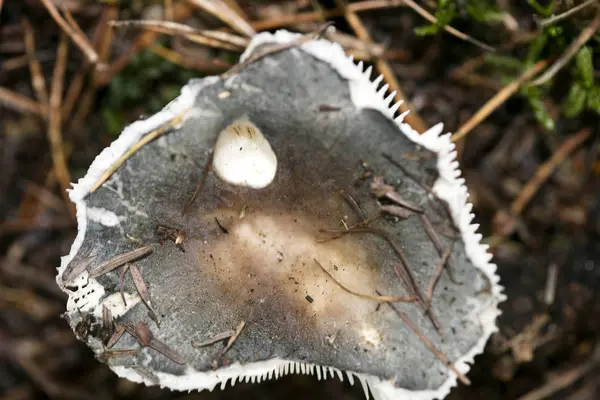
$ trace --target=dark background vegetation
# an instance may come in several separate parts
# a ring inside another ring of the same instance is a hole
[[[344,15],[344,2],[308,0],[270,1],[223,0],[232,7],[239,5],[242,15],[259,30],[280,27],[311,32],[327,17],[341,32],[367,40],[348,47],[380,68],[384,61],[392,68],[385,80],[396,79],[414,109],[410,121],[428,126],[443,120],[448,130],[469,133],[456,143],[480,229],[491,246],[508,298],[499,321],[500,327],[468,375],[474,384],[455,388],[450,399],[559,399],[582,400],[599,398],[600,356],[596,343],[600,332],[600,158],[600,95],[598,71],[599,40],[597,4],[582,1],[514,0],[415,1],[438,18],[433,25],[401,1],[362,1],[374,8],[358,13],[364,33]],[[222,392],[186,394],[146,387],[119,379],[74,336],[61,316],[67,299],[53,281],[61,256],[67,254],[77,231],[63,190],[66,184],[82,177],[93,158],[116,137],[125,124],[155,112],[173,98],[187,79],[223,72],[236,62],[239,52],[200,46],[176,36],[148,34],[138,27],[107,29],[107,20],[171,18],[198,29],[222,29],[226,24],[198,6],[207,1],[46,0],[0,0],[0,315],[0,399],[116,399],[120,398],[269,399],[363,399],[362,389],[332,380],[319,382],[313,377],[293,376],[259,385],[239,384]],[[99,58],[94,66],[76,44],[65,38],[69,53],[60,55],[61,30],[45,6],[52,3],[61,15],[72,15]],[[536,65],[542,70],[556,61],[564,64],[540,86],[524,83],[494,106],[485,103]],[[494,48],[495,52],[443,31],[447,24]],[[581,11],[554,22],[547,19],[583,4]],[[570,46],[588,32],[589,40],[578,44],[572,58],[564,57]],[[481,109],[491,112],[466,129],[464,124]],[[34,54],[41,68],[32,72]],[[62,91],[60,86],[62,62],[65,71]]]

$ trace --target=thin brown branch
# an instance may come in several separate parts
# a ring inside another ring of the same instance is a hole
[[[598,11],[594,19],[580,34],[569,46],[554,64],[550,67],[538,78],[531,82],[532,86],[542,85],[554,77],[571,59],[578,51],[597,31],[600,27],[600,11]]]
[[[571,386],[587,374],[600,363],[600,346],[594,352],[590,360],[578,366],[568,370],[550,375],[547,380],[547,382],[540,387],[531,391],[518,399],[521,400],[541,400],[546,399]]]
[[[44,105],[48,105],[49,101],[47,88],[40,63],[36,55],[35,37],[33,29],[28,19],[25,16],[22,20],[24,35],[24,40],[27,56],[29,60],[29,67],[32,81],[32,85],[36,93],[37,99]]]
[[[148,31],[179,36],[196,43],[212,47],[235,51],[243,51],[249,43],[248,39],[226,32],[199,30],[194,29],[186,25],[168,21],[136,20],[123,20],[119,21],[109,21],[110,27],[137,27],[142,28]]]
[[[393,296],[372,295],[366,294],[361,293],[348,288],[340,282],[334,277],[322,266],[320,262],[314,259],[315,262],[328,277],[338,286],[345,291],[353,295],[367,300],[371,300],[379,302],[413,302],[417,300],[414,296],[409,297]]]
[[[539,166],[534,175],[522,189],[518,196],[511,204],[511,211],[513,215],[517,215],[521,213],[540,188],[548,179],[558,166],[577,148],[590,137],[591,132],[588,128],[584,128],[575,135],[573,135],[564,140],[556,151],[549,160]]]
[[[215,359],[213,360],[212,365],[213,369],[216,369],[220,360],[231,348],[234,345],[245,326],[246,322],[242,320],[235,329],[232,333],[225,347]]]
[[[404,322],[419,338],[434,355],[446,366],[453,372],[455,373],[458,378],[462,383],[466,385],[470,385],[471,383],[469,379],[457,369],[455,365],[432,343],[417,327],[408,317],[408,315],[398,309],[397,309],[395,305],[391,303],[387,303],[392,309]]]
[[[266,20],[254,21],[250,23],[255,30],[260,31],[268,30],[283,27],[296,25],[305,23],[318,22],[331,18],[339,16],[343,14],[340,10],[333,10],[329,11],[315,11],[278,16],[274,18]]]
[[[453,243],[451,243],[447,250],[443,253],[441,260],[437,266],[433,276],[432,277],[428,286],[427,293],[428,306],[430,306],[432,301],[435,287],[449,259],[452,252],[453,247]]]
[[[217,58],[207,59],[193,58],[181,53],[155,43],[148,49],[153,53],[167,60],[172,63],[187,69],[194,69],[206,73],[221,73],[225,70],[231,68],[231,64],[226,63]]]
[[[61,109],[64,80],[67,62],[68,50],[68,39],[66,35],[62,33],[57,52],[57,58],[53,75],[51,92],[49,102],[48,131],[47,133],[50,144],[54,171],[60,184],[62,193],[72,218],[75,218],[75,208],[68,196],[68,191],[71,186],[71,178],[64,149],[62,134],[62,126]]]
[[[60,27],[80,49],[84,53],[86,57],[93,65],[98,61],[98,56],[96,52],[85,35],[81,35],[77,30],[70,26],[68,22],[64,19],[54,4],[51,0],[40,0],[44,5],[52,17]]]
[[[104,8],[101,16],[97,24],[92,43],[99,55],[99,61],[103,63],[107,61],[109,57],[113,34],[107,23],[118,16],[118,7],[106,5]],[[87,77],[93,65],[86,59],[73,78],[65,96],[65,100],[63,106],[63,118],[68,119],[72,118],[71,114],[75,106],[78,102]],[[84,95],[80,103],[80,107],[77,114],[73,120],[71,127],[76,126],[83,113],[83,106],[89,104],[91,109],[91,101],[87,99],[95,89],[91,87]],[[96,83],[99,71],[95,70],[91,85]]]
[[[129,64],[131,57],[140,51],[151,46],[157,38],[159,34],[155,32],[144,31],[140,33],[126,50],[124,50],[120,56],[103,70],[102,73],[97,76],[96,81],[97,87],[101,87],[107,85],[112,79],[118,73]],[[173,21],[181,21],[191,16],[192,10],[186,3],[178,2],[173,6]]]
[[[141,298],[148,308],[153,315],[156,322],[160,328],[160,315],[156,312],[152,303],[149,291],[141,273],[138,267],[134,264],[130,264],[129,271],[130,273],[137,291]]]
[[[545,68],[548,64],[548,60],[541,60],[529,69],[524,72],[521,76],[507,85],[487,102],[466,122],[461,126],[451,138],[451,142],[455,142],[463,138],[475,128],[479,124],[516,92],[522,85]]]
[[[201,9],[218,18],[232,28],[240,33],[250,37],[254,36],[256,32],[246,20],[232,9],[229,5],[221,0],[187,0],[187,2]]]
[[[235,330],[228,330],[230,331],[223,332],[201,342],[192,342],[192,347],[196,348],[200,348],[208,346],[224,340],[229,338],[234,334]]]
[[[41,104],[22,95],[4,88],[0,87],[0,105],[5,107],[16,111],[29,113],[34,114],[43,118],[47,118],[47,109]]]

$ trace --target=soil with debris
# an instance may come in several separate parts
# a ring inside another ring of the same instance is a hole
[[[171,392],[118,379],[73,333],[61,316],[67,300],[54,281],[61,256],[67,254],[75,236],[75,223],[62,189],[82,176],[95,156],[113,140],[125,124],[155,112],[178,93],[179,87],[192,77],[223,72],[236,62],[239,51],[212,49],[177,38],[155,36],[136,28],[109,30],[105,22],[115,19],[159,19],[163,14],[198,29],[221,29],[223,22],[187,1],[165,1],[167,13],[163,13],[163,2],[92,2],[85,0],[0,0],[0,399],[115,399],[119,398],[278,399],[364,399],[361,387],[334,380],[317,381],[316,377],[290,376],[262,384],[238,384],[225,390],[192,394]],[[560,399],[581,400],[598,398],[600,391],[600,352],[597,347],[600,325],[600,123],[594,111],[583,112],[576,118],[565,118],[562,108],[564,97],[575,78],[569,66],[558,72],[552,88],[543,99],[544,108],[554,121],[554,130],[547,130],[525,90],[512,95],[457,143],[459,158],[483,235],[491,244],[508,300],[501,305],[500,332],[494,335],[468,375],[473,385],[455,387],[449,399]],[[487,64],[475,72],[467,67],[487,52],[480,47],[443,32],[421,38],[413,30],[426,22],[409,7],[383,8],[357,13],[375,44],[352,41],[349,45],[359,57],[372,55],[385,57],[415,113],[429,126],[443,120],[448,131],[455,132],[509,81]],[[321,21],[313,11],[317,6],[326,11],[340,32],[359,37],[364,34],[335,11],[333,1],[290,0],[284,2],[223,0],[252,22],[257,30],[284,27],[304,32],[316,29]],[[526,58],[525,36],[537,28],[532,8],[521,1],[497,1],[504,17],[495,26],[467,20],[464,2],[458,2],[459,16],[451,26],[495,47],[498,55]],[[87,35],[89,44],[101,65],[94,70],[81,46],[68,39],[67,55],[58,50],[62,32],[45,7],[54,4],[68,25],[72,17],[84,33],[72,28],[76,36]],[[572,41],[593,22],[594,14],[587,10],[560,22]],[[548,169],[548,160],[559,160],[553,173],[536,188],[527,183]],[[533,191],[516,216],[510,213],[529,190]],[[583,141],[565,153],[570,140],[577,135]],[[61,166],[60,160],[66,158],[69,177]],[[61,65],[66,70],[61,91]],[[598,53],[596,37],[589,44]],[[430,11],[432,1],[421,1]],[[63,110],[58,120],[52,110]]]

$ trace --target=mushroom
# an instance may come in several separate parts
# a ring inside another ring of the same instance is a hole
[[[149,326],[151,337],[169,349],[161,354],[150,346],[109,361],[112,370],[123,378],[178,390],[203,390],[241,381],[259,382],[292,373],[315,374],[319,378],[357,379],[376,400],[444,398],[469,367],[496,328],[499,302],[505,299],[491,257],[477,232],[453,146],[441,123],[419,135],[396,114],[399,104],[391,105],[394,94],[387,94],[380,77],[371,82],[371,71],[347,58],[339,45],[318,38],[292,46],[298,35],[285,31],[257,34],[242,57],[246,62],[233,75],[192,80],[178,98],[150,118],[133,123],[94,160],[87,173],[69,193],[77,208],[78,233],[68,256],[63,257],[56,281],[69,296],[66,312],[74,329],[83,318],[93,318],[91,332],[82,338],[99,355],[106,345],[96,327],[106,308],[121,327],[110,342],[123,349],[138,346],[131,328],[141,322]],[[97,190],[91,190],[122,155],[131,155]],[[272,45],[289,43],[290,47],[252,60],[250,56]],[[158,131],[164,132],[133,153],[139,140]],[[115,267],[100,276],[94,269],[107,264]],[[186,361],[182,366],[164,354],[176,354]],[[125,271],[135,262],[135,283]],[[172,241],[155,234],[160,226]],[[153,252],[135,250],[152,246]]]

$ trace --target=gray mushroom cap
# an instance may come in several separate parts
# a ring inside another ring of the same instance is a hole
[[[312,373],[320,377],[358,378],[377,400],[445,398],[457,376],[438,360],[388,305],[361,298],[342,289],[316,264],[315,259],[340,282],[359,293],[411,296],[393,271],[400,259],[388,241],[370,233],[348,234],[331,241],[323,230],[340,229],[358,222],[355,211],[339,193],[341,189],[352,197],[366,216],[376,215],[381,205],[370,189],[371,178],[364,179],[365,165],[395,187],[404,199],[420,207],[441,234],[454,224],[459,232],[455,240],[439,234],[444,249],[452,245],[451,258],[459,285],[442,273],[431,306],[444,330],[441,337],[417,303],[394,303],[464,374],[496,328],[497,306],[503,297],[491,259],[472,220],[466,192],[448,135],[441,135],[441,124],[420,135],[394,116],[396,106],[390,109],[391,98],[370,81],[370,73],[347,58],[339,46],[321,39],[266,56],[227,78],[211,77],[193,81],[183,88],[181,96],[151,118],[131,124],[111,146],[103,151],[69,195],[77,206],[79,232],[69,255],[63,258],[56,282],[70,295],[66,313],[74,330],[91,319],[91,333],[82,338],[98,355],[105,351],[100,323],[104,307],[120,322],[146,322],[155,337],[184,357],[183,366],[150,349],[108,362],[116,373],[134,381],[159,384],[176,390],[207,389],[241,380],[259,381],[289,373]],[[441,258],[417,214],[404,219],[379,218],[370,225],[389,232],[409,260],[418,286],[424,292]],[[160,328],[150,317],[130,278],[124,280],[126,306],[119,295],[119,269],[92,279],[89,272],[104,261],[144,245],[152,245],[153,253],[136,261],[161,320]],[[144,135],[189,108],[181,125],[140,149],[96,191],[88,193],[100,175]],[[212,364],[224,346],[220,343],[196,349],[190,344],[236,327],[243,320],[247,326],[215,369]],[[281,31],[256,35],[243,58],[247,58],[258,46],[295,40],[295,34]],[[160,243],[155,229],[162,224],[185,231],[184,251],[170,241]],[[196,201],[181,214],[202,179],[205,164],[211,166]],[[135,348],[134,338],[124,335],[115,348]],[[430,185],[437,196],[446,203],[449,214],[423,185]],[[425,158],[402,157],[424,151]],[[399,169],[384,153],[404,167]]]

